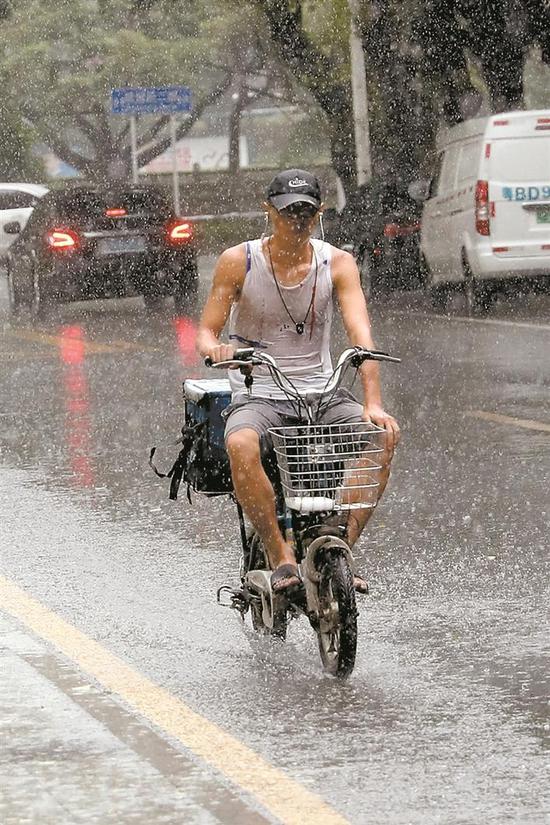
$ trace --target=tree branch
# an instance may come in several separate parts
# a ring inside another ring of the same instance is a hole
[[[79,128],[94,146],[98,140],[98,130],[96,125],[88,120],[85,114],[79,113],[74,113],[75,121]]]
[[[170,119],[170,115],[161,115],[145,134],[140,135],[139,141],[140,145],[145,147],[147,144],[154,140],[162,129],[169,124]]]
[[[61,136],[57,135],[53,131],[49,131],[47,135],[42,135],[43,139],[46,144],[60,159],[84,174],[86,176],[91,176],[95,175],[96,165],[95,161],[84,157],[79,153],[71,149],[66,143]]]
[[[254,0],[265,15],[272,40],[276,45],[279,54],[285,62],[291,73],[303,87],[307,89],[329,118],[331,137],[331,154],[333,165],[343,184],[345,189],[349,190],[355,186],[355,147],[353,122],[351,82],[345,83],[336,82],[331,79],[336,76],[336,67],[331,59],[318,50],[312,43],[303,28],[301,0]]]
[[[350,110],[351,88],[350,84],[333,83],[330,78],[336,74],[336,68],[332,60],[315,48],[302,27],[301,2],[297,2],[293,11],[286,0],[256,0],[257,5],[262,9],[266,17],[272,39],[276,43],[281,55],[295,78],[309,89],[314,98],[330,117],[341,117],[343,113],[349,114]]]

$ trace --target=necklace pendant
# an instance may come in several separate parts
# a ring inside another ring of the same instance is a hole
[[[304,331],[304,323],[302,322],[298,322],[300,323],[296,323],[296,331],[298,335],[302,335]]]

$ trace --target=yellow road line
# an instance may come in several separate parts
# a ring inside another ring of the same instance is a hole
[[[5,350],[0,352],[0,358],[8,360],[15,359],[19,360],[24,359],[47,358],[51,357],[51,352],[41,351],[30,352],[27,350]]]
[[[121,350],[145,351],[148,352],[160,352],[163,350],[159,347],[156,347],[129,342],[121,339],[114,339],[109,343],[113,346]]]
[[[469,416],[474,417],[490,421],[495,423],[508,424],[518,427],[544,432],[550,432],[550,424],[534,420],[522,419],[494,413],[487,412],[480,410],[473,410],[465,412]]]
[[[50,643],[110,691],[116,694],[139,713],[172,736],[180,740],[183,745],[257,800],[270,813],[286,825],[349,825],[348,821],[315,794],[308,790],[282,771],[272,766],[255,752],[165,690],[145,677],[36,600],[28,595],[12,581],[0,576],[0,607],[21,621],[42,639]]]
[[[85,351],[91,353],[114,353],[122,351],[140,351],[157,352],[161,350],[155,347],[151,347],[121,340],[117,340],[113,341],[108,344],[90,341],[81,340]],[[38,331],[37,330],[17,329],[6,330],[6,334],[19,339],[41,343],[58,347],[63,344],[66,344],[70,338]]]

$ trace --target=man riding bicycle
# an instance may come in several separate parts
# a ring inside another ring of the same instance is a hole
[[[305,170],[291,169],[277,174],[269,185],[264,209],[272,227],[272,234],[225,250],[217,261],[212,287],[202,314],[197,337],[197,351],[214,362],[230,360],[237,348],[247,346],[265,350],[273,356],[302,394],[322,393],[332,373],[330,345],[334,292],[337,298],[350,345],[374,349],[365,298],[354,256],[312,236],[324,208],[318,178]],[[227,411],[225,439],[236,497],[264,543],[272,570],[271,583],[274,591],[281,592],[301,584],[293,548],[282,535],[277,521],[274,489],[262,465],[261,440],[271,428],[283,426],[296,417],[295,407],[265,371],[257,370],[250,392],[245,385],[245,377],[235,369],[229,373],[233,401]],[[396,419],[383,410],[377,363],[369,360],[360,367],[364,399],[362,406],[345,389],[339,389],[324,411],[319,423],[340,424],[368,420],[386,430],[378,499],[387,484],[392,456],[400,434]],[[374,508],[356,509],[347,526],[347,541],[353,547]],[[357,575],[354,582],[358,592],[367,592],[367,583]],[[229,318],[228,343],[221,343],[220,336]]]

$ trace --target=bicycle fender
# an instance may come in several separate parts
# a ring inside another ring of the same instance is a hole
[[[320,573],[317,567],[317,558],[320,551],[325,550],[333,549],[346,556],[348,562],[351,568],[354,569],[354,563],[350,548],[344,540],[336,536],[319,536],[311,541],[308,547],[304,561],[301,566],[303,579],[305,587],[308,610],[318,616],[320,607],[319,603],[318,590],[320,578]]]

